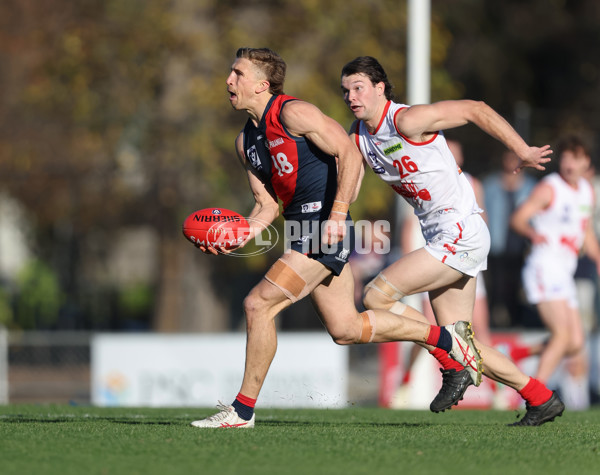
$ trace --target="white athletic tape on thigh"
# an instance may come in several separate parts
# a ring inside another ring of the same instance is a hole
[[[393,300],[401,300],[406,295],[398,289],[392,284],[387,280],[383,273],[379,273],[374,279],[367,284],[365,288],[372,288],[382,293],[387,296]]]

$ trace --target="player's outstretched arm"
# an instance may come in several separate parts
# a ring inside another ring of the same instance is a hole
[[[525,167],[529,167],[541,170],[545,170],[544,164],[550,161],[551,150],[549,144],[542,147],[532,147],[528,145],[507,121],[489,106],[482,101],[462,100],[442,101],[433,104],[413,106],[400,111],[396,117],[396,125],[401,132],[409,138],[418,141],[424,141],[438,131],[461,126],[471,122],[487,133],[501,142],[508,148],[514,151],[521,160],[521,164],[515,169],[515,174]]]

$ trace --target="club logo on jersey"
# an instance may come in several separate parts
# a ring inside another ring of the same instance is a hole
[[[445,249],[453,255],[455,255],[457,251],[456,248],[456,246],[451,244],[445,243],[443,246]]]
[[[342,261],[347,261],[348,257],[350,252],[349,249],[344,248],[343,247],[338,256],[335,256],[336,259]]]
[[[383,174],[385,173],[385,169],[379,164],[376,154],[372,151],[368,151],[368,153],[367,154],[371,165],[370,165],[373,171],[377,174]]]
[[[255,145],[252,145],[246,152],[246,154],[251,163],[251,164],[254,168],[258,170],[262,170],[262,165]]]
[[[321,200],[317,202],[305,203],[301,205],[301,212],[304,213],[310,213],[319,211],[322,209],[322,205]]]
[[[401,142],[393,145],[384,149],[383,151],[385,155],[389,155],[393,153],[402,149],[403,147],[402,143]]]

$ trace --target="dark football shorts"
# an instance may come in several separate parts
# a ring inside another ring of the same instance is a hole
[[[308,216],[301,215],[297,214],[292,217],[286,217],[284,234],[285,238],[285,249],[292,249],[296,251],[320,262],[327,267],[336,275],[340,274],[355,246],[355,231],[352,219],[349,213],[346,219],[346,234],[343,240],[331,245],[323,242],[322,237],[323,225],[324,221],[320,220],[318,213],[313,220]]]

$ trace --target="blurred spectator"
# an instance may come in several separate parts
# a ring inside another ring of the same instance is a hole
[[[519,325],[523,324],[525,309],[521,295],[521,270],[524,260],[524,255],[526,247],[526,240],[511,230],[509,226],[509,220],[512,213],[529,195],[537,181],[524,171],[518,174],[513,173],[519,162],[518,158],[514,152],[507,150],[502,155],[502,167],[501,171],[491,174],[483,180],[483,187],[485,191],[485,203],[491,239],[491,244],[486,275],[486,280],[490,310],[491,326],[502,327]]]

